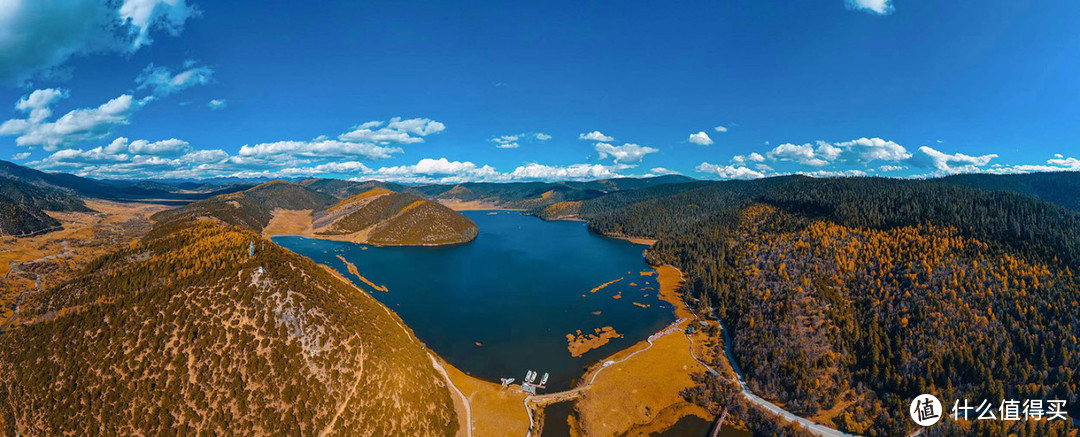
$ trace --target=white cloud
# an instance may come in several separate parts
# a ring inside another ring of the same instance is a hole
[[[575,164],[567,166],[551,166],[534,163],[531,163],[518,167],[509,174],[510,178],[515,179],[538,180],[585,180],[610,178],[619,176],[615,168],[598,164]]]
[[[789,143],[779,145],[765,155],[771,160],[778,161],[793,161],[800,164],[818,167],[828,165],[828,161],[817,156],[813,146],[809,144],[797,145]]]
[[[746,167],[736,166],[728,166],[712,164],[707,162],[703,162],[694,169],[698,172],[715,175],[721,178],[730,179],[740,179],[744,180],[761,178],[766,177],[764,173]]]
[[[212,110],[219,110],[223,109],[227,107],[227,100],[221,99],[211,99],[206,105]]]
[[[615,146],[605,143],[597,143],[595,149],[599,154],[600,159],[604,159],[609,156],[613,158],[615,163],[630,164],[640,162],[646,154],[658,152],[659,150],[654,148],[628,143],[621,146]]]
[[[194,67],[192,63],[188,63],[189,68],[175,74],[165,67],[156,67],[152,64],[148,65],[136,79],[137,89],[150,89],[155,95],[164,96],[198,85],[205,85],[212,81],[213,70],[205,66]]]
[[[691,143],[704,146],[713,144],[713,140],[703,131],[699,131],[698,133],[690,134],[688,140]]]
[[[150,32],[152,28],[161,28],[173,35],[178,35],[187,19],[199,14],[197,9],[187,4],[185,0],[125,0],[119,11],[122,20],[132,26],[131,32],[134,38],[132,44],[134,49],[151,43]]]
[[[728,131],[728,127],[726,127],[721,125],[719,126],[714,127],[714,130],[717,132],[722,132],[720,133],[726,132]]]
[[[763,155],[755,152],[746,155],[738,155],[734,156],[731,160],[733,164],[743,165],[749,162],[763,162],[767,159]]]
[[[422,137],[441,132],[445,129],[445,125],[440,122],[424,118],[416,118],[403,120],[399,117],[394,117],[383,128],[375,129],[384,123],[380,121],[370,121],[357,126],[354,130],[341,135],[337,138],[343,141],[375,143],[380,144],[406,144],[419,143],[425,141]]]
[[[845,0],[847,8],[854,10],[860,10],[879,15],[887,15],[893,12],[894,9],[891,3],[891,0]]]
[[[908,162],[913,166],[925,168],[934,168],[941,174],[948,174],[974,172],[979,171],[978,168],[988,165],[991,160],[999,156],[995,154],[989,154],[977,156],[973,156],[960,153],[950,154],[944,153],[927,146],[923,146],[919,148],[920,154],[912,157]]]
[[[322,140],[320,141],[282,141],[242,146],[237,155],[241,157],[265,160],[289,160],[298,157],[326,158],[333,157],[361,157],[371,160],[375,160],[389,158],[392,154],[404,152],[401,148],[385,146],[369,143],[358,143],[333,140]]]
[[[36,90],[27,96],[25,96],[16,103],[15,108],[20,111],[29,113],[28,120],[32,123],[40,122],[48,118],[52,113],[50,106],[57,101],[68,96],[67,90],[55,89],[50,88]]]
[[[904,169],[907,168],[903,166],[889,165],[882,165],[878,167],[878,170],[882,172],[886,172],[899,171]]]
[[[904,147],[892,141],[887,141],[880,138],[867,138],[863,137],[852,141],[837,143],[836,146],[846,149],[849,154],[851,160],[864,164],[876,160],[888,161],[893,162],[905,160],[912,156]]]
[[[603,134],[599,131],[594,131],[592,132],[579,134],[579,139],[593,141],[603,142],[607,142],[614,141],[614,138]]]
[[[860,170],[830,171],[828,170],[818,170],[814,171],[804,171],[796,172],[796,174],[817,178],[840,177],[859,177],[866,176],[867,172]]]
[[[820,141],[799,145],[788,143],[781,144],[768,152],[765,156],[774,161],[789,161],[816,167],[820,167],[840,162],[845,163],[853,163],[865,165],[876,160],[895,162],[907,160],[913,156],[904,147],[894,142],[884,140],[880,138],[864,138],[849,141],[834,143]]]
[[[12,155],[11,154],[11,159],[14,160],[23,160],[28,158],[31,154],[30,152],[23,152],[19,153],[16,153]]]
[[[188,142],[174,138],[155,142],[151,142],[144,140],[138,140],[129,142],[128,138],[122,137],[118,137],[104,149],[110,153],[129,153],[136,155],[173,156],[182,155],[191,151],[192,149]]]
[[[20,100],[16,107],[31,114],[27,119],[10,119],[0,125],[0,136],[16,136],[16,144],[25,147],[40,147],[48,151],[73,147],[81,143],[100,139],[110,134],[116,127],[128,124],[132,115],[153,98],[137,99],[126,93],[95,108],[85,108],[72,110],[52,123],[46,121],[51,114],[50,105],[61,97],[66,96],[65,91],[58,94],[53,90],[45,90],[48,97],[39,97],[37,102],[32,102],[37,94],[43,90],[39,90]]]
[[[496,143],[496,148],[510,149],[519,147],[520,144],[518,142],[521,136],[515,135],[505,135],[503,136],[494,138],[489,141]]]
[[[520,133],[522,134],[506,135],[493,138],[488,140],[495,143],[497,148],[507,149],[518,148],[522,142],[531,142],[535,141],[539,142],[543,142],[551,139],[551,136],[543,133]]]
[[[25,83],[36,76],[51,77],[61,73],[58,68],[73,56],[104,52],[130,53],[151,42],[152,30],[163,29],[174,35],[179,33],[187,19],[198,14],[197,9],[187,4],[185,0],[126,0],[122,2],[113,0],[19,1],[6,0],[0,4],[0,82],[17,85]]]
[[[667,175],[681,175],[680,172],[662,167],[656,167],[651,169],[649,173],[644,176],[647,177],[660,176]]]

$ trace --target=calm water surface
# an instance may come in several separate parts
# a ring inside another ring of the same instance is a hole
[[[378,247],[292,236],[274,236],[273,242],[334,268],[399,314],[423,342],[459,369],[481,378],[497,382],[502,377],[514,377],[519,383],[528,369],[551,373],[547,392],[570,388],[583,369],[618,350],[642,340],[674,320],[670,305],[658,300],[656,276],[640,276],[641,271],[651,271],[642,257],[644,246],[588,233],[585,223],[565,221],[548,222],[513,211],[472,211],[463,213],[479,225],[479,236],[471,243],[441,247]],[[566,335],[578,331],[589,332],[608,325],[625,336],[576,358],[569,354]],[[389,288],[387,292],[376,291],[352,275],[337,254],[356,265],[360,273],[375,284]],[[589,290],[620,277],[626,278],[592,294]],[[633,302],[649,306],[644,309]]]

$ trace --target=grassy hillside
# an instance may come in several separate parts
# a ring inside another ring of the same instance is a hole
[[[386,308],[331,272],[242,228],[217,222],[180,217],[157,225],[141,241],[95,261],[76,278],[25,303],[18,321],[0,337],[0,435],[173,435],[453,435],[459,427],[448,388],[421,347]],[[251,241],[257,248],[253,257],[247,253]]]
[[[324,208],[332,202],[332,197],[308,189],[300,185],[287,182],[273,181],[239,192],[220,195],[199,201],[174,209],[155,214],[152,218],[156,221],[168,221],[184,218],[212,218],[256,232],[260,231],[271,221],[274,209],[301,210],[312,210]]]
[[[437,203],[412,194],[394,192],[383,188],[374,188],[344,200],[322,211],[317,212],[314,217],[315,234],[330,235],[341,235],[364,233],[363,240],[372,244],[395,245],[431,245],[467,242],[476,237],[478,230],[473,222],[459,213]]]
[[[917,393],[935,393],[944,399],[1066,399],[1071,406],[1080,400],[1080,284],[1080,214],[1017,192],[979,190],[936,181],[908,181],[873,178],[827,179],[788,177],[755,181],[684,184],[617,193],[582,202],[575,207],[595,232],[611,232],[660,239],[647,254],[653,263],[672,263],[688,274],[687,292],[702,309],[713,307],[731,330],[735,356],[755,392],[848,432],[871,435],[897,435],[911,431],[909,418],[898,414]],[[967,432],[1000,434],[1013,423],[983,421]],[[1061,427],[1044,430],[1049,435],[1060,435]]]

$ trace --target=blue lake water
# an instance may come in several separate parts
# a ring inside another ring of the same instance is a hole
[[[423,342],[459,369],[478,377],[498,383],[500,377],[513,377],[519,383],[528,369],[550,374],[547,392],[570,388],[586,367],[615,352],[644,339],[674,320],[670,305],[658,299],[656,276],[640,276],[641,271],[652,271],[643,260],[643,246],[590,233],[583,222],[561,221],[548,222],[513,211],[471,211],[463,213],[479,225],[479,236],[471,243],[440,247],[378,247],[292,236],[276,236],[273,241],[295,252],[332,267],[400,315]],[[588,332],[609,325],[625,337],[613,339],[606,345],[575,358],[567,351],[567,333]],[[377,285],[388,287],[388,292],[377,291],[349,273],[339,255],[356,265],[361,275]],[[592,294],[589,290],[620,277],[624,279]],[[650,306],[643,309],[634,302]]]

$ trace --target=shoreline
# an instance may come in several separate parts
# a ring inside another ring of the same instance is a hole
[[[692,316],[679,291],[684,279],[681,271],[670,265],[647,266],[656,273],[658,285],[657,298],[672,305],[675,320],[665,328],[643,340],[611,353],[587,368],[569,390],[528,396],[517,383],[504,387],[499,383],[472,376],[457,368],[423,343],[399,315],[357,284],[332,267],[324,264],[322,266],[382,307],[410,337],[427,351],[446,382],[460,425],[457,436],[476,436],[517,434],[536,435],[542,431],[545,406],[571,400],[580,420],[573,421],[573,427],[580,431],[612,420],[626,431],[645,428],[662,431],[687,414],[712,420],[704,410],[676,396],[697,369],[684,363],[660,372],[652,371],[658,364],[682,362],[693,358],[684,342],[689,342],[689,338],[679,334],[692,322]],[[597,234],[601,236],[649,246],[656,244],[654,240],[615,235]],[[616,397],[622,401],[615,403],[613,398],[616,387],[643,391],[642,395],[627,399],[623,394]],[[662,420],[647,413],[641,414],[645,411],[666,411]],[[320,239],[310,235],[291,235]],[[580,408],[585,408],[589,412],[582,415]],[[488,211],[512,211],[504,208]],[[644,393],[661,393],[661,397]],[[596,403],[606,406],[598,410]]]

